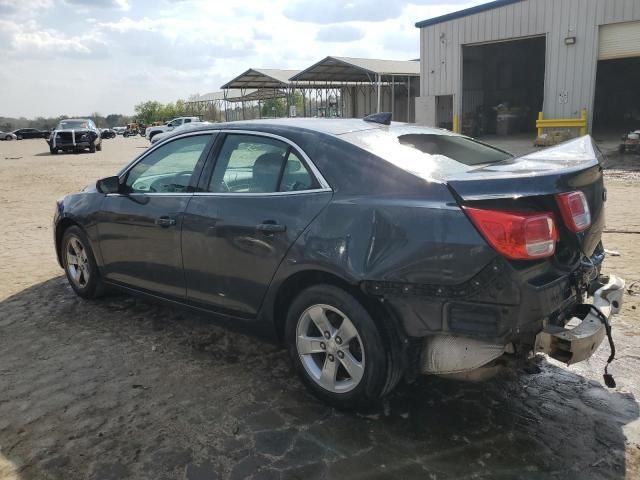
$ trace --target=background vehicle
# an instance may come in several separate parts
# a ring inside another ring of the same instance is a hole
[[[627,153],[625,152],[640,154],[640,130],[636,130],[627,134],[626,134],[621,137],[621,142],[618,148],[619,153]]]
[[[14,133],[10,132],[8,132],[0,131],[0,140],[7,140],[5,141],[15,140],[18,138],[17,137]]]
[[[101,138],[106,139],[108,139],[115,138],[117,134],[116,133],[113,129],[105,128],[100,130],[100,134]]]
[[[346,408],[371,401],[391,391],[402,377],[423,374],[476,376],[542,352],[570,364],[589,358],[610,330],[607,319],[621,307],[623,281],[599,276],[605,254],[600,239],[604,223],[604,190],[599,151],[589,136],[518,158],[474,140],[442,130],[403,124],[387,125],[389,116],[377,115],[368,120],[290,119],[219,124],[175,133],[150,148],[115,176],[99,180],[95,186],[61,200],[54,221],[57,254],[73,290],[83,298],[92,298],[111,285],[222,315],[232,325],[242,324],[283,341],[303,381],[316,396],[333,405]],[[587,295],[593,295],[593,307],[582,302]],[[569,321],[578,323],[572,330],[565,328]]]
[[[41,138],[48,138],[47,132],[33,128],[24,128],[22,129],[18,129],[13,131],[12,133],[15,134],[18,140],[26,139]]]
[[[146,129],[145,134],[146,138],[151,141],[153,137],[157,134],[171,131],[175,128],[184,124],[200,121],[199,117],[178,117],[168,122],[164,125],[158,126],[151,126]]]
[[[123,132],[123,136],[126,137],[138,135],[140,132],[139,124],[135,122],[131,123],[129,123],[126,127],[125,131]]]
[[[60,151],[69,151],[78,152],[87,149],[92,153],[102,150],[102,141],[100,131],[91,119],[65,119],[60,122],[47,141],[51,154],[56,154]]]
[[[120,126],[116,126],[118,127],[113,127],[113,129],[116,133],[117,135],[121,135],[125,132],[126,128],[127,127]]]
[[[202,126],[212,125],[212,122],[201,122],[196,122],[186,123],[174,128],[171,132],[166,132],[158,133],[152,136],[150,140],[152,144],[154,144],[168,137],[177,132],[183,132],[193,128],[194,129],[204,127]]]

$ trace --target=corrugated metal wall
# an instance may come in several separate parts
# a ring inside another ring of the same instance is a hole
[[[462,83],[462,45],[479,43],[542,35],[546,36],[546,55],[544,113],[546,117],[555,118],[577,117],[582,108],[588,109],[590,122],[593,108],[598,50],[598,33],[599,25],[640,20],[640,0],[524,0],[519,2],[439,24],[421,28],[421,96],[416,103],[416,122],[434,125],[435,119],[435,95],[454,95],[454,111],[459,113],[461,109]],[[571,36],[577,37],[576,45],[565,45],[564,39]]]

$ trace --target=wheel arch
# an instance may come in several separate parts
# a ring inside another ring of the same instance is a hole
[[[77,222],[71,218],[65,217],[60,220],[56,226],[55,233],[55,242],[56,254],[58,262],[61,267],[63,266],[61,254],[61,249],[62,239],[66,230],[72,226],[76,226],[82,229],[82,226]]]
[[[309,269],[296,272],[289,276],[279,285],[273,302],[272,317],[278,341],[283,342],[288,308],[299,293],[313,285],[326,284],[341,288],[353,296],[368,312],[380,330],[383,339],[388,349],[388,366],[387,381],[384,389],[385,393],[391,391],[402,377],[407,365],[406,349],[408,345],[407,336],[400,320],[396,317],[395,313],[384,304],[369,296],[355,284],[336,274],[321,270]]]

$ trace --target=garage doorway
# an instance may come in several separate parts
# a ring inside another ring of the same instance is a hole
[[[596,81],[593,128],[594,132],[601,133],[614,133],[621,134],[631,130],[640,129],[640,57],[632,58],[598,61]]]
[[[640,22],[626,22],[617,24],[604,25],[600,27],[598,59],[594,105],[593,126],[594,133],[602,134],[613,133],[619,135],[628,131],[640,128]]]
[[[461,124],[463,133],[475,136],[491,134],[506,135],[528,132],[535,132],[535,122],[538,112],[542,110],[544,94],[545,61],[546,41],[545,37],[534,37],[524,39],[469,46],[463,46],[463,77],[462,118]]]

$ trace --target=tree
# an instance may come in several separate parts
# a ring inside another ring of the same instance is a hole
[[[274,117],[278,118],[287,116],[286,107],[286,103],[284,99],[280,98],[270,99],[263,101],[262,108],[261,117]]]
[[[162,110],[164,106],[160,103],[156,101],[147,101],[136,105],[134,108],[137,118],[147,125],[153,122],[161,119]]]

